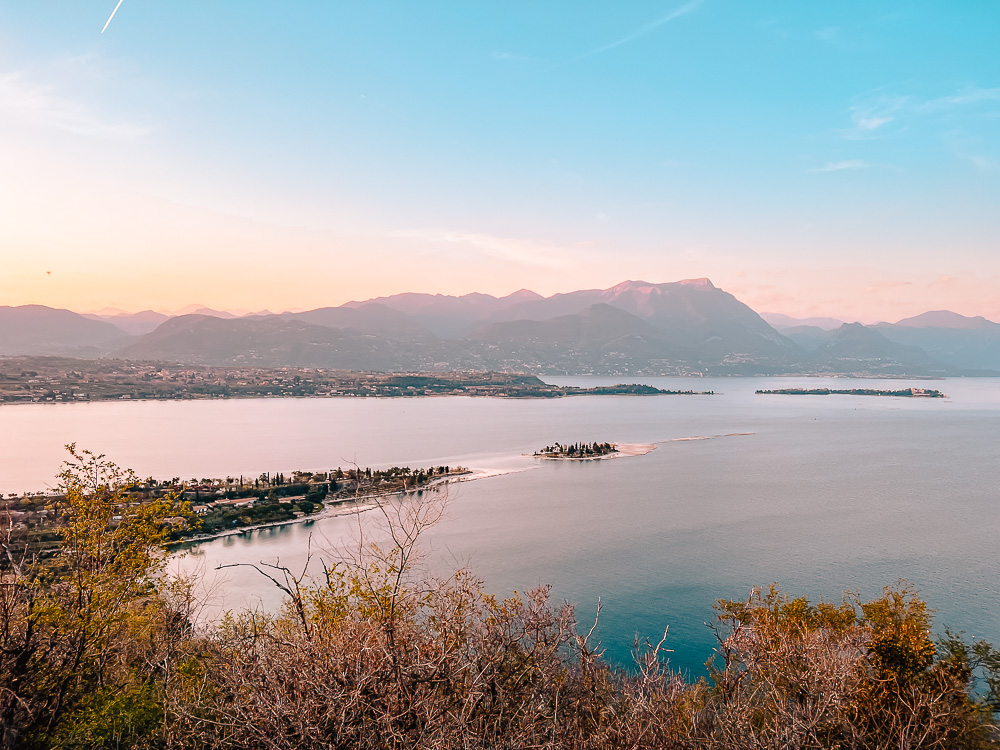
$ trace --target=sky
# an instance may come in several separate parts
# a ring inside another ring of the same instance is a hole
[[[705,276],[759,311],[889,322],[934,308],[1000,319],[1000,2],[804,2],[800,0],[651,2],[413,0],[372,2],[124,0],[104,33],[100,32],[118,0],[49,1],[0,4],[0,305],[39,304],[75,309],[173,310],[194,303],[235,310],[307,309],[404,291],[507,294],[524,287],[545,295],[639,279],[655,283]]]

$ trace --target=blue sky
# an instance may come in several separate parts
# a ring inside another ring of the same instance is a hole
[[[400,291],[508,293],[525,286],[545,294],[639,278],[654,282],[706,276],[760,310],[889,320],[941,306],[1000,319],[1000,56],[996,51],[1000,3],[604,2],[169,2],[126,0],[102,36],[112,2],[11,3],[0,6],[0,250],[7,270],[0,282],[0,304],[43,303],[78,309],[176,307],[192,302],[242,309],[311,307]]]

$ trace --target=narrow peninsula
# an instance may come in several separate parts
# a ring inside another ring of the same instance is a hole
[[[321,472],[295,471],[289,474],[265,472],[256,477],[195,478],[139,479],[125,487],[122,495],[123,505],[114,509],[119,518],[127,506],[137,507],[149,502],[176,502],[180,513],[165,520],[169,544],[196,541],[242,530],[293,522],[319,514],[324,509],[346,509],[370,499],[423,490],[470,475],[472,471],[462,466],[441,465],[417,469],[396,466],[385,469],[354,467],[333,469]],[[66,496],[57,491],[7,496],[0,505],[0,524],[11,529],[12,538],[25,549],[42,557],[54,554],[71,516],[67,511]]]

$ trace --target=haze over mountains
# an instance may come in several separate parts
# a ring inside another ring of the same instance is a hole
[[[500,298],[478,293],[456,296],[407,293],[308,311],[235,315],[197,306],[176,316],[149,310],[132,314],[111,310],[86,315],[40,306],[0,307],[0,355],[100,356],[208,365],[289,366],[365,370],[512,370],[548,374],[783,374],[822,372],[852,374],[931,376],[1000,373],[1000,325],[981,318],[968,318],[949,311],[933,311],[892,324],[844,324],[829,317],[799,320],[772,313],[763,316],[704,278],[669,283],[625,282],[606,289],[581,290],[545,298],[525,289]]]

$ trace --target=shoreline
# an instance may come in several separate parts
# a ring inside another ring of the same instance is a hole
[[[346,499],[331,503],[316,513],[289,519],[268,522],[219,531],[211,534],[197,535],[168,543],[164,547],[169,555],[184,552],[187,545],[196,545],[227,537],[240,535],[264,529],[326,519],[360,514],[378,507],[376,500],[395,497],[402,497],[412,493],[480,479],[486,479],[529,470],[529,468],[506,470],[473,469],[463,474],[435,481],[417,490],[399,491],[369,494],[355,499]]]
[[[591,456],[556,456],[533,454],[521,454],[524,456],[540,460],[555,461],[597,461],[645,455],[658,448],[656,443],[636,444],[621,443],[616,445],[616,450],[606,454]]]
[[[354,498],[347,498],[327,503],[319,512],[298,517],[221,530],[206,534],[199,534],[167,543],[163,546],[168,555],[183,553],[190,547],[228,537],[248,534],[265,529],[326,519],[360,514],[378,507],[378,500],[396,497],[404,497],[413,493],[444,488],[450,485],[524,472],[538,467],[534,465],[507,469],[470,469],[463,473],[436,480],[418,489],[374,493]],[[729,437],[750,436],[757,433],[746,432],[699,436],[692,436],[673,438],[647,443],[617,443],[615,452],[596,456],[548,456],[522,453],[521,457],[552,461],[595,461],[626,458],[646,455],[657,449],[659,445],[675,442],[685,442]]]
[[[721,395],[717,392],[689,391],[667,391],[663,393],[590,393],[585,391],[547,394],[518,394],[512,395],[461,393],[400,394],[396,395],[385,394],[371,395],[283,395],[209,396],[190,398],[156,398],[142,397],[126,398],[116,397],[89,399],[77,399],[54,401],[0,400],[0,406],[59,406],[104,403],[132,403],[169,402],[188,403],[212,401],[275,400],[328,400],[341,399],[350,400],[466,398],[482,399],[546,401],[567,398],[593,396],[604,397],[637,397]]]
[[[659,393],[635,393],[623,392],[613,393],[587,392],[589,388],[604,388],[609,386],[566,386],[544,381],[545,385],[557,388],[580,388],[583,392],[558,392],[534,394],[482,394],[473,392],[408,394],[339,394],[267,395],[263,394],[229,395],[198,395],[187,397],[135,397],[111,396],[103,398],[88,398],[57,400],[8,400],[0,397],[0,407],[11,406],[58,406],[101,403],[156,402],[184,402],[299,399],[304,400],[343,399],[409,399],[463,397],[508,400],[547,400],[579,396],[653,396],[676,395],[724,395],[717,391],[677,391],[669,390]],[[958,378],[979,378],[986,379],[1000,377],[996,375],[894,375],[870,373],[784,373],[769,375],[718,374],[714,375],[633,375],[629,376],[553,375],[539,375],[538,378],[598,377],[605,378],[617,377],[652,378],[665,377],[695,381],[707,378],[725,378],[729,380],[780,378],[785,379],[798,378],[847,380],[904,381],[941,381]]]

